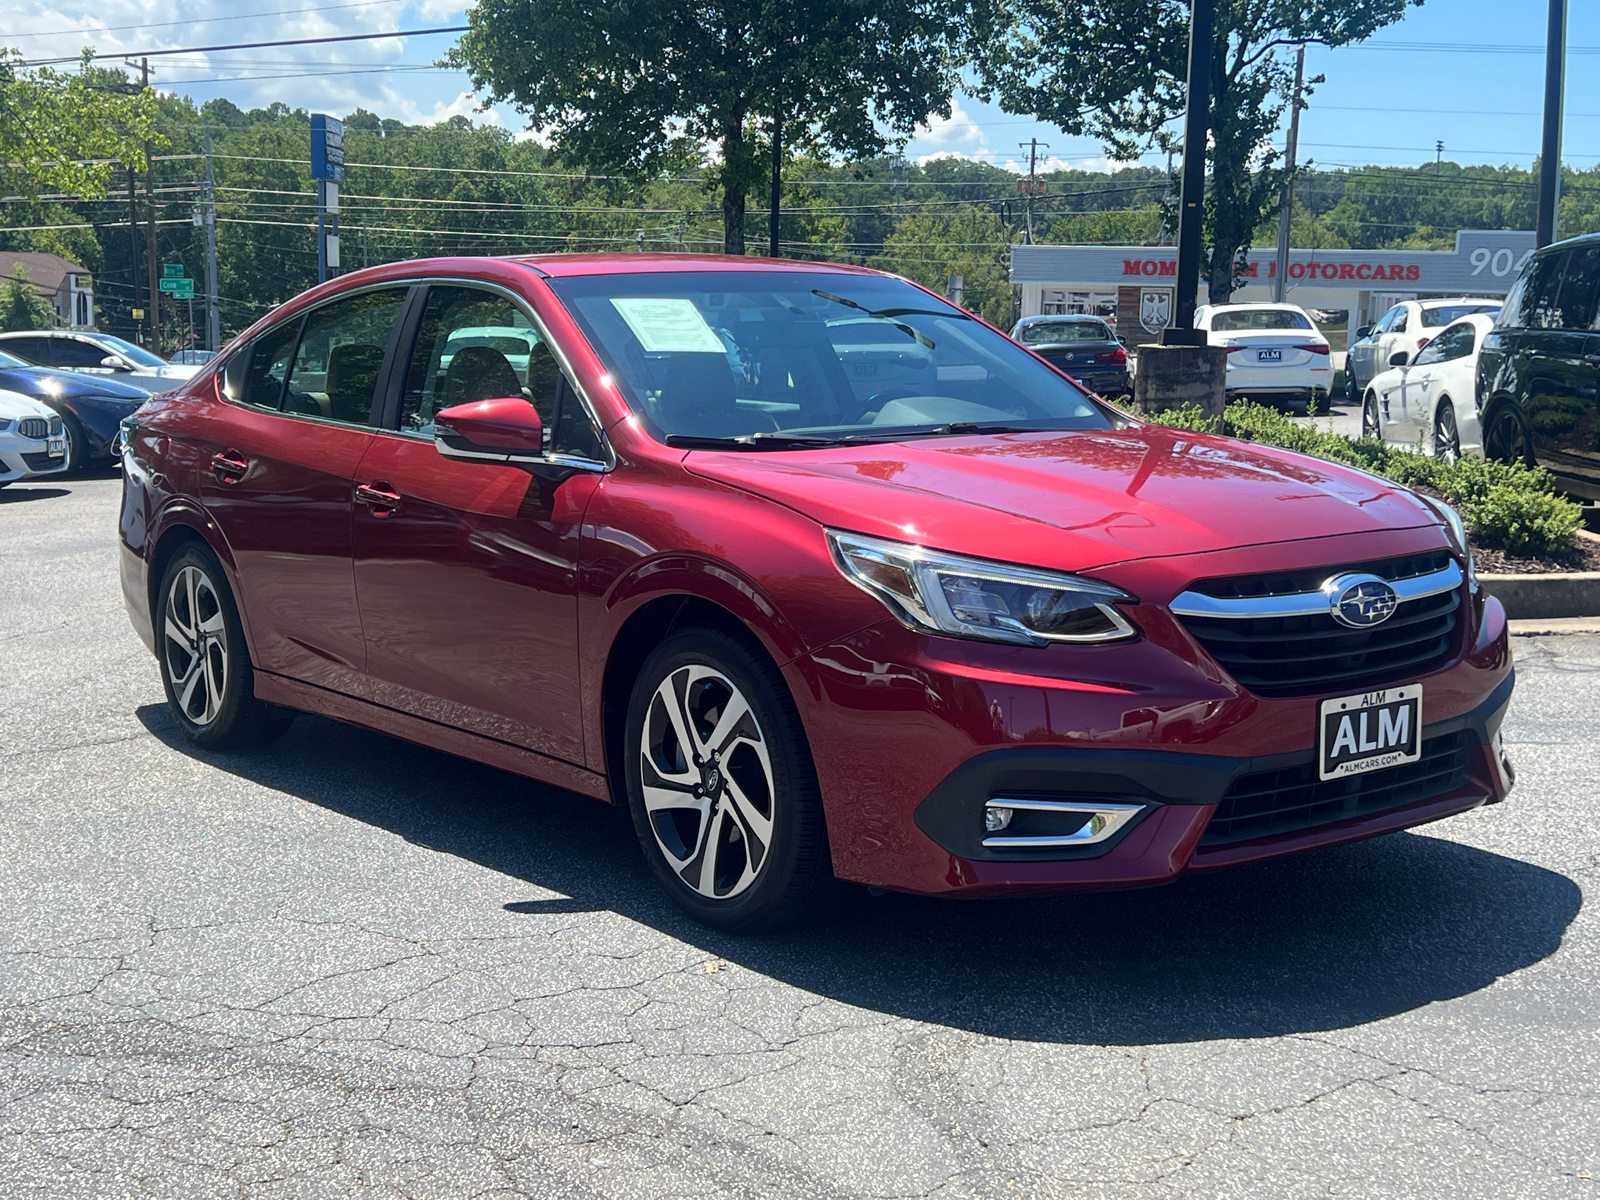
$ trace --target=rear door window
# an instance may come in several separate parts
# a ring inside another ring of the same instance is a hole
[[[1569,251],[1558,295],[1556,311],[1553,315],[1557,327],[1572,330],[1588,330],[1595,321],[1597,292],[1600,288],[1600,246],[1586,246]]]
[[[349,424],[370,425],[376,387],[396,321],[409,291],[405,287],[362,292],[330,303],[308,313],[288,376],[283,405],[284,410]]]
[[[1535,257],[1509,294],[1497,325],[1515,328],[1549,328],[1558,310],[1558,298],[1565,257],[1564,251]]]

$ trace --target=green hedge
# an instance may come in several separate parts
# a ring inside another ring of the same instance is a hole
[[[1408,487],[1422,487],[1439,494],[1459,510],[1476,544],[1516,555],[1558,558],[1571,552],[1575,533],[1582,523],[1580,507],[1555,493],[1551,476],[1544,469],[1468,457],[1454,464],[1394,447],[1373,438],[1352,439],[1293,421],[1280,411],[1244,400],[1227,406],[1220,433],[1354,466]],[[1219,432],[1214,419],[1205,417],[1199,406],[1189,406],[1147,418],[1153,422],[1198,432]]]

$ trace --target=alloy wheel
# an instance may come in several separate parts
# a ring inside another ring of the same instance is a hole
[[[1440,408],[1436,420],[1435,437],[1434,442],[1435,456],[1446,463],[1454,464],[1460,459],[1460,440],[1452,402],[1447,398]]]
[[[175,701],[186,718],[196,726],[209,726],[222,710],[228,681],[229,658],[222,601],[212,580],[197,566],[187,565],[172,578],[166,600],[163,625],[163,650]]]
[[[649,702],[639,748],[643,800],[649,826],[669,867],[687,886],[706,899],[722,901],[740,895],[755,883],[772,850],[777,789],[766,737],[748,700],[727,676],[707,665],[688,665],[675,669],[658,685]]]
[[[1381,436],[1379,426],[1379,418],[1376,398],[1369,394],[1363,402],[1361,432],[1363,437],[1377,438]]]
[[[1484,455],[1491,460],[1509,463],[1530,460],[1530,447],[1526,426],[1515,408],[1510,403],[1501,403],[1489,420],[1484,433]]]

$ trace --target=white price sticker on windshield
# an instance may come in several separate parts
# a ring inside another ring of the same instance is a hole
[[[656,297],[628,298],[611,298],[611,303],[635,335],[646,352],[674,353],[679,352],[704,353],[725,353],[725,347],[691,300],[684,298],[666,298]]]

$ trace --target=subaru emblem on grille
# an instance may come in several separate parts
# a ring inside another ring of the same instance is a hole
[[[1386,581],[1371,574],[1348,574],[1335,577],[1324,583],[1322,590],[1328,598],[1331,614],[1336,621],[1352,629],[1366,629],[1384,622],[1393,614],[1399,604],[1395,589]]]

